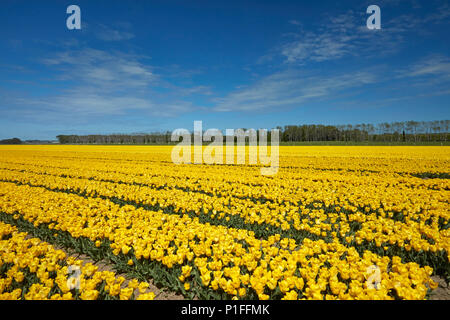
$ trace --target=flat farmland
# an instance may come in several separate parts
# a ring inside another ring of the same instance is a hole
[[[0,299],[152,299],[166,291],[185,298],[214,299],[429,299],[439,282],[448,283],[450,276],[450,146],[280,146],[279,172],[271,176],[260,175],[260,165],[174,164],[171,159],[172,146],[112,146],[50,145],[46,146],[0,146]],[[73,257],[76,253],[89,258],[88,264]],[[98,263],[108,266],[110,271],[99,270]],[[69,272],[79,266],[77,277]]]

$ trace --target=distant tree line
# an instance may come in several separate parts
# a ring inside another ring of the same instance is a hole
[[[136,134],[121,134],[99,135],[58,135],[57,138],[60,144],[66,144],[169,144],[171,139],[171,132],[168,131],[164,133]]]
[[[319,141],[353,141],[357,142],[364,141],[393,142],[425,142],[448,141],[450,140],[449,126],[450,120],[442,120],[440,121],[422,121],[388,122],[377,124],[335,125],[287,125],[283,127],[277,127],[280,131],[280,140],[284,142]],[[58,135],[57,138],[61,144],[169,144],[175,142],[171,142],[171,132],[168,131],[163,133],[137,134],[84,135]],[[267,138],[270,140],[270,131]]]
[[[22,141],[18,138],[11,138],[13,139],[8,139],[0,140],[0,144],[22,144]]]
[[[292,141],[361,141],[404,142],[448,141],[450,137],[449,132],[449,128],[450,120],[443,120],[439,121],[412,121],[384,123],[380,123],[376,125],[370,124],[358,124],[354,125],[350,124],[333,126],[329,125],[290,125],[282,127],[282,134],[281,141],[289,142]]]

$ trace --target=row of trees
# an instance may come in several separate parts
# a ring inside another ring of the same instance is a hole
[[[450,140],[450,135],[449,130],[450,120],[443,120],[441,121],[424,121],[420,122],[414,121],[382,123],[376,125],[372,124],[340,125],[335,126],[329,125],[288,125],[283,127],[277,127],[280,131],[280,140],[286,142],[309,141],[369,141],[392,142],[419,142],[446,141]],[[60,143],[65,144],[167,144],[171,143],[171,132],[168,131],[163,133],[139,134],[84,135],[58,135],[57,137]],[[268,138],[270,141],[270,131]]]
[[[372,124],[341,125],[333,126],[316,125],[286,126],[282,129],[282,141],[381,141],[398,142],[403,141],[407,142],[444,141],[448,141],[450,120],[443,120],[439,121],[413,121],[382,123],[376,125]]]
[[[18,138],[11,138],[13,139],[8,139],[0,140],[0,144],[22,144],[22,141]]]
[[[171,132],[168,131],[164,133],[138,134],[122,134],[100,135],[58,135],[57,137],[58,141],[62,144],[166,144],[170,143],[171,136]]]

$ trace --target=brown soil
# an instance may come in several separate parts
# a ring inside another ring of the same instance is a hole
[[[443,278],[437,277],[439,276],[435,276],[431,278],[436,282],[438,282],[439,286],[434,290],[432,292],[430,296],[430,300],[450,300],[450,287]]]

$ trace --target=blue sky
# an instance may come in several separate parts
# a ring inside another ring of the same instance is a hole
[[[203,120],[203,128],[272,128],[278,125],[320,123],[326,124],[369,123],[411,120],[450,120],[450,43],[448,33],[450,21],[450,6],[448,1],[375,0],[367,1],[118,1],[83,0],[65,1],[21,1],[1,0],[0,8],[0,138],[18,137],[22,139],[55,139],[56,134],[123,133],[150,132],[186,128],[193,131],[193,120]],[[76,3],[81,9],[81,30],[67,30],[66,25],[66,7]],[[381,8],[381,30],[370,30],[366,28],[367,6],[375,4]]]

